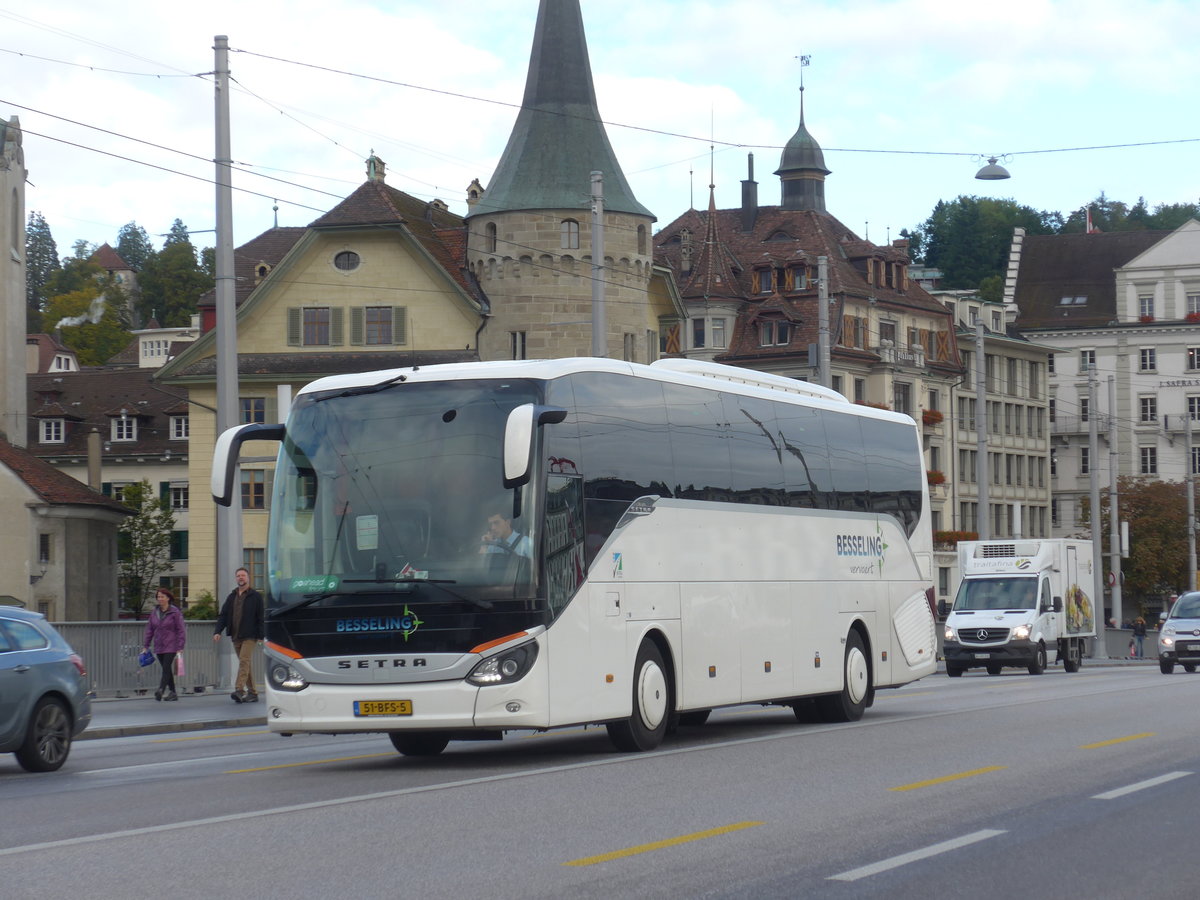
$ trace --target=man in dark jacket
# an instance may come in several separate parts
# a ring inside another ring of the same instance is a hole
[[[238,568],[235,574],[237,586],[224,601],[217,620],[213,640],[219,643],[223,631],[232,638],[238,661],[238,667],[234,690],[230,696],[236,702],[254,702],[258,700],[251,668],[254,648],[264,639],[264,603],[261,593],[249,586],[250,575],[246,568]]]

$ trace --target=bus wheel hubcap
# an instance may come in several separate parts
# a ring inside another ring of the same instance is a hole
[[[646,729],[653,730],[658,727],[666,714],[667,692],[666,680],[662,669],[654,663],[646,663],[639,673],[637,692],[640,718]]]
[[[868,666],[866,658],[858,647],[851,647],[847,655],[846,666],[846,681],[847,691],[852,702],[857,705],[864,700],[868,687]]]

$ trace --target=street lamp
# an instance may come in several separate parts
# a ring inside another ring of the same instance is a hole
[[[987,157],[987,164],[978,171],[974,177],[978,180],[1002,180],[1011,178],[1010,173],[1003,167],[998,164],[998,157]]]

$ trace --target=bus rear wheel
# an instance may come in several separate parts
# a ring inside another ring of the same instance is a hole
[[[870,666],[861,637],[857,631],[851,630],[847,636],[844,663],[844,684],[840,693],[816,698],[818,712],[826,722],[847,722],[861,719],[871,693],[871,679]]]
[[[625,752],[642,752],[654,749],[661,743],[666,732],[672,706],[670,686],[660,651],[653,641],[645,640],[640,646],[634,666],[632,692],[632,714],[629,719],[608,723],[607,728],[610,739],[618,750]]]
[[[440,732],[391,732],[388,736],[395,749],[404,756],[429,757],[438,755],[448,746],[449,738]]]

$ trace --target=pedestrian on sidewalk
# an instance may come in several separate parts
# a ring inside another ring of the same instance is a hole
[[[223,602],[217,621],[213,637],[214,642],[219,642],[223,631],[231,637],[238,660],[238,669],[231,698],[237,703],[256,702],[258,698],[252,671],[253,652],[256,645],[261,644],[264,636],[264,602],[261,594],[250,586],[250,574],[245,567],[236,569],[235,576],[237,586]]]
[[[152,647],[162,669],[159,688],[155,691],[155,700],[177,701],[175,677],[175,662],[177,654],[183,651],[186,641],[186,629],[182,613],[172,592],[166,588],[158,588],[155,596],[156,604],[148,618],[144,635],[144,649],[148,651]]]
[[[1133,623],[1133,631],[1135,646],[1134,658],[1144,658],[1144,641],[1147,631],[1145,622],[1143,618],[1139,616]]]

